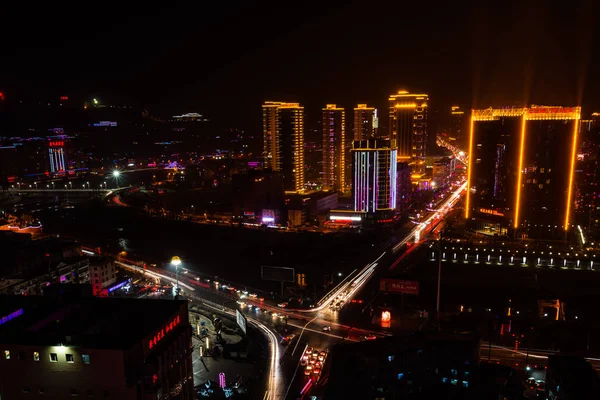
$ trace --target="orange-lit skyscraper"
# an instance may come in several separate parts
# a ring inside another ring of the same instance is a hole
[[[427,94],[411,94],[405,91],[400,91],[396,94],[390,95],[389,100],[389,136],[393,146],[397,147],[399,161],[408,162],[412,168],[413,176],[418,177],[424,175],[425,169],[425,156],[427,137],[427,111],[429,98]]]
[[[375,108],[369,107],[365,104],[358,104],[354,109],[354,140],[364,140],[369,139],[374,137],[375,126],[374,122],[375,114]]]
[[[267,101],[262,105],[263,129],[263,147],[264,167],[281,172],[285,191],[290,192],[304,191],[304,108],[298,103],[275,102]]]
[[[514,108],[473,110],[470,118],[468,186],[465,214],[472,228],[484,234],[504,236],[513,232],[539,238],[557,238],[570,227],[574,197],[573,192],[573,177],[581,111],[580,107],[559,107],[533,106],[529,108]]]
[[[345,188],[345,131],[346,127],[345,122],[345,112],[343,108],[338,107],[334,104],[328,104],[322,110],[323,158],[323,190],[332,190],[343,191]]]

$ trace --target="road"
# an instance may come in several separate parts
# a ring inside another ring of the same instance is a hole
[[[546,366],[548,357],[559,353],[554,351],[537,349],[513,348],[485,343],[481,343],[480,352],[480,361],[495,363],[512,367],[516,369],[525,369],[527,365],[534,365],[534,364]],[[596,371],[600,371],[600,359],[596,358],[585,358]]]

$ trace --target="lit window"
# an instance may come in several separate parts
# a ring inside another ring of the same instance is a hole
[[[50,353],[49,356],[50,362],[58,362],[58,357],[56,353]]]
[[[40,356],[39,352],[35,351],[37,352],[33,352],[33,360],[36,361],[40,361]]]
[[[89,354],[82,354],[82,362],[85,364],[90,364],[90,358]]]
[[[66,354],[66,361],[69,363],[74,363],[74,358],[73,354]]]
[[[10,351],[8,350],[6,350],[4,351],[5,359],[9,360],[11,357]]]

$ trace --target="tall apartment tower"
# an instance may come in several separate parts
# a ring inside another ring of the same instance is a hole
[[[358,104],[354,109],[354,140],[365,140],[370,139],[374,137],[375,125],[375,119],[376,111],[374,107],[369,107],[365,104]]]
[[[263,147],[264,167],[281,172],[283,181],[284,190],[288,192],[300,192],[304,190],[304,108],[298,103],[291,103],[267,101],[262,105],[263,129]]]
[[[390,140],[382,139],[369,139],[353,142],[352,154],[354,170],[352,187],[355,212],[387,214],[391,215],[396,207],[397,174],[396,149],[391,146]]]
[[[343,191],[345,187],[345,110],[336,106],[335,104],[328,104],[322,110],[323,156],[323,190],[332,190]]]
[[[413,176],[418,175],[424,175],[425,171],[425,157],[427,137],[427,110],[429,98],[427,94],[411,94],[405,91],[400,91],[396,94],[389,95],[389,137],[392,142],[392,146],[397,147],[399,161],[408,162],[412,168]]]

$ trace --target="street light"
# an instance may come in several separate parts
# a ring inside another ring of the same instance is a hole
[[[179,289],[179,282],[178,278],[179,266],[181,264],[181,260],[180,257],[176,256],[173,256],[171,260],[171,264],[176,268],[176,282],[177,287],[176,292],[176,296]]]

